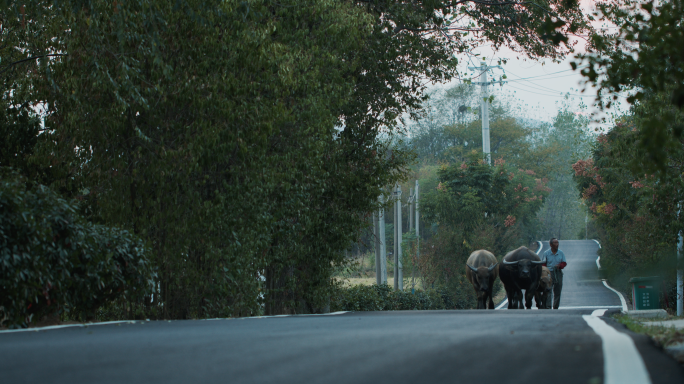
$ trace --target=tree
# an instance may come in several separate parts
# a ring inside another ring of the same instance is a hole
[[[458,292],[457,296],[471,297],[465,275],[465,262],[470,253],[478,249],[486,249],[500,256],[522,244],[527,244],[533,239],[528,235],[533,233],[537,224],[536,215],[548,194],[549,190],[541,179],[536,178],[533,171],[507,166],[500,160],[492,167],[473,152],[468,162],[442,167],[439,171],[440,183],[435,190],[425,192],[421,208],[424,220],[437,227],[435,236],[424,243],[421,252],[420,268],[424,286],[436,283],[446,286],[451,290]]]
[[[599,136],[592,153],[592,157],[587,160],[581,160],[574,164],[574,178],[594,219],[602,245],[601,252],[602,268],[606,269],[610,278],[620,286],[627,288],[629,278],[642,274],[662,275],[669,289],[674,285],[675,244],[678,231],[682,230],[682,224],[678,216],[678,202],[682,200],[682,181],[679,175],[683,170],[681,166],[684,153],[680,149],[679,154],[668,162],[674,168],[672,174],[659,177],[654,174],[635,173],[629,165],[630,158],[644,155],[645,150],[637,145],[639,138],[638,125],[639,119],[635,116],[625,116],[607,134]]]
[[[652,1],[614,0],[598,5],[601,17],[618,26],[618,31],[607,33],[595,33],[590,37],[594,50],[586,54],[577,55],[577,62],[573,64],[574,68],[581,64],[587,64],[580,72],[591,83],[597,86],[597,97],[603,107],[610,107],[619,94],[631,94],[626,100],[634,106],[655,101],[666,104],[669,108],[659,108],[659,112],[640,117],[639,144],[644,150],[645,161],[631,158],[630,163],[635,170],[664,172],[668,166],[667,157],[661,149],[676,147],[684,129],[680,118],[684,105],[684,51],[681,46],[682,34],[681,21],[684,17],[684,3],[680,0],[661,2]]]
[[[62,2],[6,2],[12,32],[29,25],[41,32],[24,47],[11,42],[13,59],[3,60],[26,87],[10,96],[21,96],[33,107],[44,106],[46,124],[29,159],[50,169],[52,186],[68,197],[80,198],[88,219],[128,229],[149,243],[158,272],[159,300],[144,307],[150,317],[182,318],[257,314],[264,308],[269,313],[313,312],[324,309],[331,286],[330,276],[335,265],[343,262],[342,253],[367,223],[366,217],[377,208],[381,187],[402,179],[412,158],[409,151],[395,148],[391,155],[383,137],[396,134],[401,114],[421,109],[425,81],[445,81],[456,75],[454,54],[490,38],[497,47],[508,43],[533,57],[562,55],[568,51],[546,43],[538,29],[555,13],[582,29],[587,25],[575,2],[549,2],[548,9],[537,5],[500,3],[346,2],[318,1],[297,2],[184,0],[180,2],[77,0]],[[15,70],[25,64],[33,70],[29,76]],[[481,27],[467,27],[468,19]]]

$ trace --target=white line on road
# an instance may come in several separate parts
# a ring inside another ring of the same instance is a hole
[[[595,241],[599,247],[600,249],[601,247],[601,246],[599,242],[597,241],[599,240],[593,239],[593,241]]]
[[[597,309],[592,312],[591,316],[595,316],[599,317],[604,315],[607,310],[608,309]]]
[[[308,314],[286,315],[282,315],[262,316],[258,316],[246,317],[242,319],[257,319],[268,318],[289,317],[310,316],[329,316],[340,315],[345,313],[349,313],[349,311],[340,311],[336,312],[327,313],[319,314]],[[209,320],[220,320],[220,318],[216,318],[218,319],[206,319]]]
[[[44,327],[28,328],[16,329],[4,330],[0,331],[0,333],[27,332],[35,332],[47,330],[66,328],[73,327],[85,327],[99,325],[117,324],[126,323],[133,324],[137,322],[133,320],[126,320],[122,321],[113,321],[94,323],[76,324],[72,324],[49,326]]]
[[[620,292],[614,289],[607,284],[606,280],[603,280],[603,284],[609,289],[616,293],[619,297],[621,302],[622,310],[627,313],[628,309],[625,298],[624,297]]]
[[[644,362],[633,341],[629,336],[616,330],[607,324],[600,318],[593,314],[591,315],[583,315],[583,318],[592,329],[601,337],[604,357],[604,384],[652,384]],[[594,311],[595,314],[600,311]]]
[[[506,305],[508,304],[508,300],[506,299],[494,309],[498,310],[501,309]]]

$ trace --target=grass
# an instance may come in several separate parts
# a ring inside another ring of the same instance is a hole
[[[628,316],[620,314],[615,316],[615,319],[619,322],[623,324],[629,329],[634,332],[647,335],[653,339],[658,346],[666,347],[681,343],[684,343],[684,330],[679,330],[673,327],[662,326],[658,325],[649,325]],[[666,319],[652,319],[655,321],[677,320],[681,318],[671,316]]]
[[[372,285],[376,284],[376,276],[370,277],[336,277],[335,279],[342,282],[343,286],[349,287],[355,285]],[[411,277],[407,278],[404,278],[404,289],[411,289]],[[415,289],[423,289],[420,279],[415,279],[416,284]],[[388,275],[388,279],[387,284],[392,287],[394,283],[394,278]]]

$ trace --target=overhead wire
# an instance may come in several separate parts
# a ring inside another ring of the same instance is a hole
[[[519,77],[520,78],[516,80],[523,80],[533,85],[527,87],[531,87],[542,88],[549,91],[561,93],[561,91],[540,85],[532,83],[532,81],[531,80],[522,78],[518,75],[509,71],[509,72],[515,76]],[[548,79],[543,79],[546,80],[551,80],[554,78],[546,78]],[[543,77],[544,75],[540,76],[538,77]],[[519,84],[523,86],[525,85],[523,84]],[[513,79],[511,80],[515,80],[517,79]],[[556,73],[560,73],[560,70],[559,72]]]
[[[516,74],[509,71],[512,75],[519,77],[518,79],[508,79],[507,82],[521,81],[523,80],[531,84],[518,83],[519,86],[531,88],[537,91],[546,92],[556,92],[564,96],[562,96],[537,93],[524,89],[522,89],[511,86],[512,88],[527,92],[533,93],[546,96],[565,97],[565,96],[586,97],[595,97],[594,95],[590,95],[574,94],[568,92],[564,92],[554,89],[540,85],[534,83],[532,79],[537,79],[536,81],[548,80],[552,80],[558,78],[570,76],[575,74],[571,74],[549,78],[547,76],[554,74],[565,72],[572,70],[573,69],[568,70],[558,71],[550,74],[523,78]],[[629,97],[624,95],[621,92],[617,95],[624,98]]]

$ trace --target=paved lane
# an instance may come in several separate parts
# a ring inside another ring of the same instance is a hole
[[[26,383],[284,383],[526,383],[544,381],[573,384],[604,382],[604,358],[601,339],[581,316],[591,314],[591,310],[541,311],[473,311],[422,311],[354,313],[332,316],[195,321],[151,322],[140,324],[106,325],[20,333],[0,333],[0,370],[3,384]],[[644,336],[632,336],[653,383],[683,383],[684,369],[654,346]],[[624,333],[623,327],[604,317],[605,322]]]
[[[598,270],[596,262],[599,246],[594,240],[561,240],[558,248],[565,253],[568,265],[564,270],[564,283],[561,297],[560,308],[566,307],[591,306],[621,306],[620,298],[616,293],[608,289],[598,277]],[[548,241],[543,241],[543,250],[540,254],[549,249]]]

